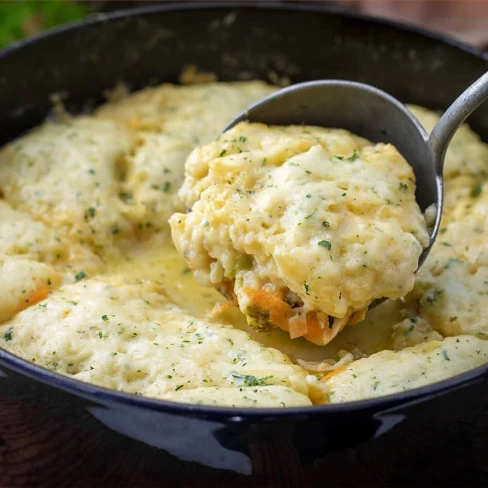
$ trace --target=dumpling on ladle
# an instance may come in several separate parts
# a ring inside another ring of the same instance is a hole
[[[368,307],[374,300],[384,297],[396,299],[405,295],[413,288],[414,276],[422,250],[430,242],[426,222],[415,198],[415,177],[411,167],[393,145],[374,144],[347,131],[309,126],[268,126],[263,124],[242,122],[212,142],[194,150],[186,161],[185,180],[179,194],[189,210],[187,214],[175,213],[170,220],[173,241],[201,283],[216,287],[238,305],[253,328],[279,327],[289,332],[291,338],[302,337],[321,346],[327,344],[347,325],[352,325],[362,320]]]

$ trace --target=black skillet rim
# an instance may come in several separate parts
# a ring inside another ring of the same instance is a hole
[[[0,363],[20,374],[94,402],[129,408],[133,407],[171,414],[177,414],[214,420],[239,422],[254,421],[272,421],[277,418],[286,419],[293,417],[309,418],[325,415],[374,412],[380,413],[390,408],[411,405],[478,382],[488,375],[488,364],[482,365],[474,369],[432,384],[398,393],[376,398],[352,402],[304,407],[270,408],[255,408],[204,406],[180,403],[133,395],[90,384],[50,371],[43,367],[31,363],[0,348]],[[44,32],[29,39],[15,43],[0,52],[0,60],[30,44],[62,34],[66,31],[82,29],[86,26],[163,12],[201,9],[206,10],[222,10],[231,11],[235,9],[260,10],[278,10],[333,14],[339,17],[363,20],[375,24],[384,25],[438,41],[458,49],[488,62],[488,54],[445,35],[406,23],[379,18],[354,12],[344,12],[334,8],[326,8],[322,5],[245,2],[186,2],[171,3],[125,10],[119,10],[109,14],[94,14],[81,21],[72,22]]]

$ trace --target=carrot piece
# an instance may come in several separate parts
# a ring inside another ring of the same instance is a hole
[[[223,281],[219,283],[216,287],[217,291],[230,301],[236,302],[237,304],[237,298],[234,291],[235,280],[223,280]]]
[[[343,365],[330,372],[326,375],[321,378],[321,379],[325,381],[337,374],[346,370],[350,365]]]
[[[331,339],[331,331],[328,327],[324,327],[320,322],[316,312],[308,312],[306,316],[308,331],[305,337],[308,341],[318,345],[324,345],[328,343]]]
[[[367,309],[366,309],[353,313],[348,322],[347,325],[352,326],[357,324],[363,320],[365,319],[366,315]]]
[[[294,338],[302,337],[308,333],[307,318],[305,313],[291,317],[288,323],[289,334],[291,339],[296,339]]]
[[[210,316],[213,317],[217,316],[223,313],[229,309],[237,307],[237,302],[234,300],[229,300],[223,303],[218,303],[214,306],[210,312]]]
[[[268,311],[270,315],[269,322],[271,326],[278,326],[282,328],[288,326],[288,320],[291,308],[288,304],[284,302],[280,293],[278,292],[271,293],[261,289],[257,289],[249,287],[244,287],[242,290],[250,299],[253,304],[262,309]]]
[[[305,336],[306,339],[315,344],[320,345],[327,345],[347,324],[348,318],[347,316],[341,319],[335,319],[331,327],[320,322],[318,315],[314,312],[309,312],[307,315],[308,332]]]
[[[49,288],[47,287],[42,287],[37,290],[29,297],[22,303],[20,305],[18,308],[19,312],[31,306],[36,304],[41,301],[47,297],[49,292]]]

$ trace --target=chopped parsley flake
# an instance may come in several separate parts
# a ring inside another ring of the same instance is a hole
[[[359,153],[356,151],[354,151],[354,152],[350,157],[346,158],[347,161],[352,162],[356,161],[359,157]]]
[[[250,375],[245,375],[240,373],[234,372],[233,374],[232,372],[232,377],[240,381],[246,386],[252,387],[257,386],[261,386],[265,384],[267,380],[272,378],[273,376],[269,376],[261,378],[257,378],[256,376]]]
[[[323,241],[319,241],[318,244],[321,247],[323,247],[329,250],[331,249],[331,242],[326,240],[321,240]]]
[[[450,361],[450,359],[446,351],[444,350],[443,349],[441,354],[445,360]]]
[[[177,391],[181,389],[181,387],[182,389],[184,385],[178,385],[175,389],[175,391]]]
[[[169,182],[165,182],[162,187],[162,192],[166,193],[170,190],[171,186],[171,183]]]
[[[438,298],[442,297],[444,292],[443,291],[442,289],[437,289],[437,288],[430,291],[429,292],[426,298],[427,302],[431,304],[435,302]]]
[[[101,318],[103,321],[108,321],[109,319],[107,315],[102,315]]]
[[[96,213],[96,209],[93,207],[89,207],[88,209],[88,213],[89,217],[93,218],[94,217]]]
[[[480,184],[476,186],[471,190],[470,195],[472,198],[476,198],[479,197],[482,191],[482,187]]]
[[[75,281],[77,282],[87,277],[86,273],[83,271],[79,271],[74,277]]]
[[[7,329],[3,336],[4,340],[8,342],[13,340],[12,332],[13,334],[13,327],[11,327]]]
[[[101,340],[103,337],[103,335],[101,331],[98,333],[98,336]]]
[[[402,183],[400,183],[399,186],[400,191],[405,191],[409,188],[408,187],[406,184]]]
[[[223,157],[226,153],[227,151],[226,149],[222,149],[220,153],[219,157]]]
[[[245,142],[247,141],[247,137],[243,136],[240,136],[239,138],[239,142]]]
[[[313,212],[306,216],[305,215],[305,219],[307,219],[307,220],[311,218],[317,211],[317,210],[316,208]]]
[[[309,294],[309,284],[306,282],[304,282],[303,287],[307,295]]]

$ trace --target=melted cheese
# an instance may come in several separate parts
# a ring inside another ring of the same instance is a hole
[[[41,302],[19,313],[8,325],[10,332],[9,346],[12,351],[26,355],[33,361],[77,378],[110,388],[164,399],[167,393],[217,386],[237,390],[232,393],[235,404],[246,403],[246,392],[256,386],[270,386],[287,387],[286,392],[295,404],[303,403],[313,392],[309,391],[306,372],[294,365],[279,351],[263,347],[243,332],[228,326],[208,322],[190,315],[172,303],[157,284],[146,280],[127,284],[124,278],[112,277],[112,279],[84,279],[74,284],[65,285]]]
[[[14,210],[9,204],[4,201],[0,200],[0,255],[20,255],[38,260],[56,261],[66,254],[64,246],[60,237],[49,228],[40,222],[36,222],[26,213]]]
[[[433,341],[399,351],[385,351],[374,354],[368,358],[360,359],[348,366],[337,370],[324,379],[330,403],[345,402],[376,397],[412,389],[442,380],[488,362],[488,342],[469,336],[460,336],[456,338],[447,338],[442,341]]]
[[[119,181],[124,177],[124,158],[131,146],[131,134],[110,122],[84,117],[65,123],[48,123],[5,147],[0,153],[0,187],[6,200],[15,208],[28,213],[35,219],[60,230],[61,235],[68,233],[75,242],[90,245],[96,252],[109,251],[115,237],[130,231],[130,227],[121,213],[121,204],[118,192]]]
[[[228,123],[251,104],[267,95],[272,93],[276,88],[259,81],[251,82],[218,83],[190,86],[178,86],[166,84],[157,87],[144,89],[116,102],[106,104],[95,113],[98,118],[112,120],[122,124],[131,129],[138,131],[160,133],[186,140],[194,146],[199,144],[206,143],[214,139]]]
[[[48,123],[3,148],[0,153],[0,347],[61,374],[123,391],[180,402],[247,407],[309,405],[330,401],[346,401],[396,392],[430,382],[465,371],[487,361],[484,311],[486,307],[485,244],[487,240],[485,170],[487,148],[466,125],[455,137],[447,155],[446,212],[439,240],[406,299],[386,302],[370,312],[362,323],[345,329],[326,346],[318,346],[277,329],[259,331],[249,328],[243,315],[233,308],[211,319],[211,310],[225,302],[216,290],[200,286],[168,238],[166,218],[174,211],[184,209],[177,193],[183,179],[183,160],[196,144],[210,142],[230,120],[251,103],[276,89],[260,82],[177,87],[168,85],[147,89],[101,107],[92,117],[79,117],[63,123]],[[338,138],[331,142],[334,153],[346,156],[355,149],[361,151],[362,141]],[[341,366],[356,368],[366,375],[360,389],[345,369],[323,382],[318,379]],[[438,117],[425,109],[414,108],[414,112],[428,129]],[[464,336],[441,340],[443,335],[476,334],[479,338]],[[298,167],[290,166],[288,177],[298,177]],[[313,374],[291,362],[304,364]],[[385,381],[375,386],[379,373]]]
[[[266,387],[260,386],[244,389],[213,387],[215,388],[204,388],[189,390],[182,390],[168,393],[165,398],[173,401],[203,405],[212,405],[232,407],[240,406],[253,407],[271,406],[278,407],[305,406],[312,405],[308,397],[295,391],[287,387],[271,385]]]
[[[168,225],[168,219],[175,211],[183,208],[177,196],[177,192],[183,180],[184,166],[186,158],[193,148],[192,144],[183,139],[165,134],[140,133],[137,146],[127,160],[128,166],[126,178],[122,186],[121,194],[125,204],[124,213],[137,229],[138,235],[150,235],[166,229]]]

